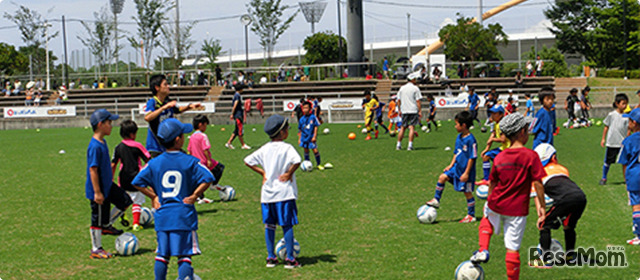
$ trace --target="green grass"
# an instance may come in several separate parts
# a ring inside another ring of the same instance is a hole
[[[223,144],[230,135],[230,126],[215,126],[208,129],[214,157],[227,166],[221,183],[237,189],[237,201],[197,206],[200,216],[199,237],[203,254],[193,258],[195,272],[205,279],[271,279],[289,277],[304,279],[451,279],[457,265],[468,258],[477,247],[477,224],[457,224],[466,213],[466,204],[462,195],[447,184],[437,223],[429,225],[420,224],[414,216],[418,207],[432,197],[437,177],[451,159],[451,152],[445,152],[444,147],[453,146],[455,137],[453,122],[443,121],[440,131],[420,135],[415,142],[417,151],[394,151],[395,140],[386,135],[377,140],[365,142],[361,133],[355,141],[346,140],[347,133],[360,131],[355,124],[329,125],[332,133],[320,136],[318,142],[323,161],[332,163],[336,169],[296,174],[299,188],[299,225],[295,227],[295,234],[302,246],[301,256],[302,268],[290,272],[281,267],[265,269],[264,227],[261,223],[259,200],[261,178],[243,165],[242,159],[251,151],[224,149]],[[89,202],[84,197],[86,163],[85,154],[91,131],[80,128],[0,131],[0,257],[0,278],[5,279],[153,279],[155,236],[153,229],[146,229],[136,234],[141,242],[141,251],[137,255],[106,260],[89,260],[90,240],[89,234],[90,214]],[[623,245],[631,236],[631,214],[619,165],[612,166],[608,186],[598,186],[604,150],[599,145],[602,129],[594,127],[589,129],[563,130],[556,140],[560,162],[568,167],[572,177],[588,195],[588,206],[577,228],[578,246],[593,246],[603,251],[606,245]],[[526,249],[537,244],[538,236],[533,213],[529,218],[523,242],[521,279],[636,279],[640,266],[640,248],[625,245],[629,268],[587,268],[536,270],[528,267]],[[492,260],[483,266],[488,279],[505,278],[503,235],[493,237],[491,248]],[[257,148],[268,140],[260,125],[247,125],[247,143]],[[121,140],[115,128],[107,140],[111,149]],[[104,236],[103,243],[108,250],[114,251],[114,236]],[[488,136],[475,129],[475,134],[482,149]],[[171,262],[168,279],[177,277],[176,259]],[[562,231],[553,231],[553,237],[564,242]],[[138,141],[145,142],[146,130],[141,128]],[[298,142],[293,129],[287,142]],[[208,197],[217,199],[217,193],[209,191]],[[481,200],[476,207],[479,214],[483,204]],[[477,162],[477,173],[481,174],[481,163]],[[67,151],[64,155],[57,154],[60,149]],[[282,234],[279,228],[276,237],[281,238]]]

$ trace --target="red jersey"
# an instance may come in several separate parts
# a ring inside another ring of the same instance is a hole
[[[537,180],[541,180],[546,174],[537,153],[529,148],[505,149],[495,157],[493,167],[490,174],[490,181],[495,183],[495,187],[487,199],[489,208],[498,214],[510,216],[527,216],[529,211],[529,199],[532,182]]]

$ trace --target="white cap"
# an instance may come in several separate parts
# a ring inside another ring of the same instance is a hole
[[[411,80],[416,79],[421,77],[421,75],[420,71],[416,71],[411,73],[410,73],[407,78],[409,80]]]
[[[547,143],[543,143],[538,145],[535,149],[535,151],[538,155],[541,161],[543,166],[546,166],[549,162],[554,154],[556,154],[556,149],[551,145]]]

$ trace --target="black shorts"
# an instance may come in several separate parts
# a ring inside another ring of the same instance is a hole
[[[376,122],[380,124],[384,123],[383,122],[383,117],[382,116],[378,116],[376,119]]]
[[[211,173],[213,174],[214,178],[214,180],[211,185],[214,186],[218,184],[221,178],[224,171],[225,167],[222,163],[218,163],[212,170],[211,168]]]
[[[243,118],[234,118],[235,124],[235,128],[233,132],[234,134],[238,136],[242,136],[244,134],[243,125]]]
[[[610,147],[606,147],[605,161],[604,159],[605,164],[609,165],[617,162],[617,158],[621,148]]]
[[[404,127],[415,126],[419,124],[420,123],[420,119],[418,114],[416,113],[412,114],[402,114],[402,126]]]
[[[561,226],[565,226],[571,228],[575,228],[586,206],[587,202],[585,196],[572,196],[570,197],[566,197],[559,201],[555,201],[551,209],[547,212],[545,220],[541,227],[544,229],[557,229]]]
[[[123,189],[119,187],[113,182],[108,195],[104,194],[106,197],[102,205],[98,204],[93,200],[90,200],[91,210],[91,227],[101,227],[109,225],[110,215],[110,204],[112,204],[119,209],[124,211],[126,209],[133,203],[130,197]]]
[[[433,113],[435,114],[429,114],[427,119],[431,121],[433,121],[435,119],[435,115],[437,114]]]

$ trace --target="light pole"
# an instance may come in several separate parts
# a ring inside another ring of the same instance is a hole
[[[240,22],[244,25],[245,43],[245,67],[249,67],[248,45],[248,27],[251,23],[252,22],[251,17],[247,14],[245,14],[240,17]]]
[[[49,46],[48,28],[52,26],[50,23],[46,22],[43,25],[45,29],[45,40],[46,60],[46,88],[48,92],[51,88],[50,87],[50,64],[49,51],[48,44]]]
[[[117,74],[118,72],[119,55],[118,36],[118,35],[117,15],[122,12],[123,8],[124,0],[111,0],[110,2],[111,6],[111,10],[114,15],[114,21],[115,25],[114,29],[115,39],[115,58],[116,66],[115,69]]]

